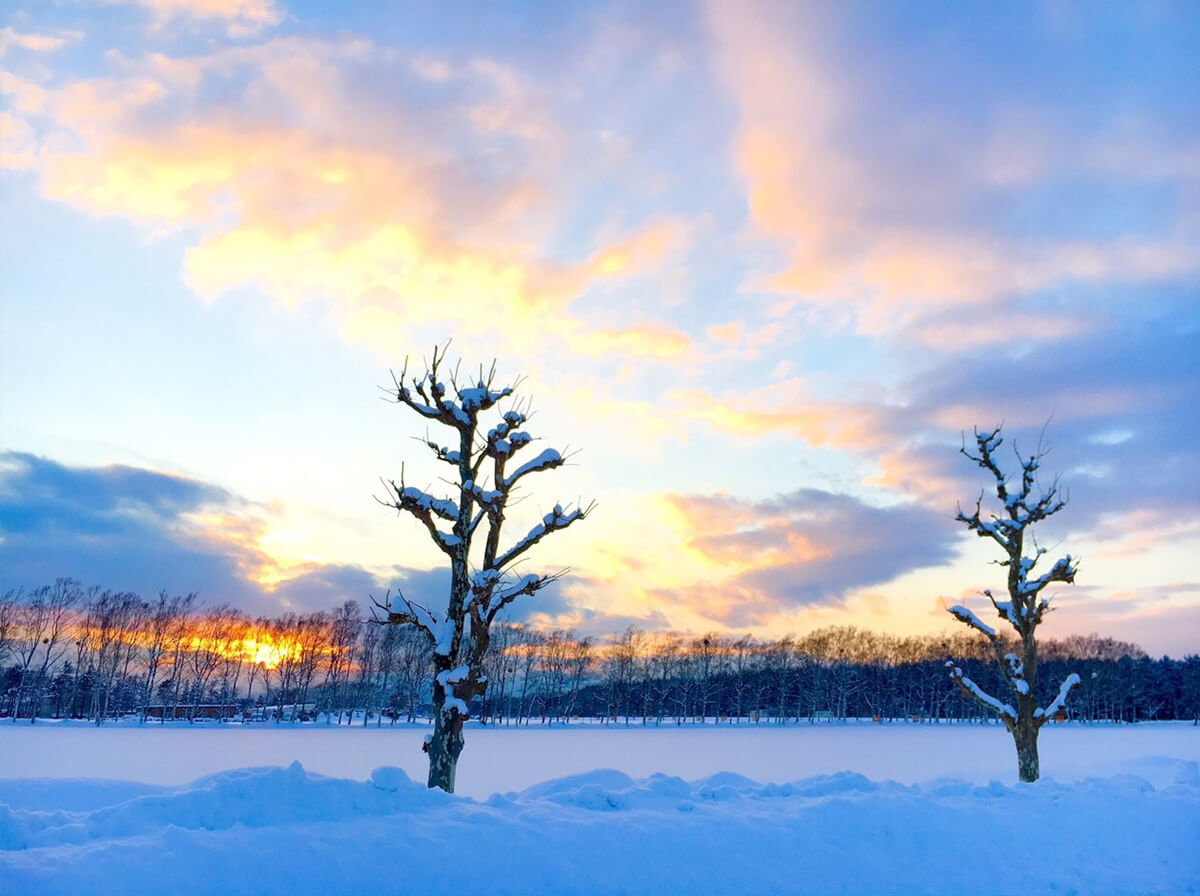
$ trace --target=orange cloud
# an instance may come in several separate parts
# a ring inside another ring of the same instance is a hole
[[[480,58],[454,65],[425,57],[402,59],[363,40],[317,41],[290,38],[221,49],[197,57],[118,58],[121,75],[71,83],[52,91],[18,81],[17,113],[2,122],[23,149],[8,162],[40,169],[45,194],[97,214],[121,215],[152,229],[198,227],[204,236],[186,251],[183,274],[191,287],[209,302],[239,287],[253,287],[292,307],[311,300],[330,301],[347,334],[392,352],[400,345],[424,342],[426,329],[458,333],[466,349],[477,336],[493,354],[503,339],[522,351],[541,337],[558,338],[579,354],[677,359],[691,346],[685,333],[661,323],[588,327],[569,307],[594,284],[657,269],[690,238],[683,222],[661,217],[607,237],[582,260],[561,260],[544,248],[555,235],[556,178],[566,177],[562,129],[540,102],[538,89],[512,68]],[[393,74],[448,82],[457,93],[444,104],[422,106],[405,94],[403,83],[371,98],[347,79],[343,64],[377,69],[381,85]],[[241,73],[248,81],[234,101],[204,100],[207,81]],[[201,5],[190,12],[249,16],[256,5]],[[492,145],[498,163],[480,165],[478,151]],[[394,120],[380,120],[378,102],[389,103]],[[30,131],[42,131],[41,146],[33,146]]]
[[[684,332],[665,324],[650,324],[619,329],[600,328],[576,331],[570,338],[571,346],[581,354],[607,356],[672,359],[683,355],[692,347],[691,339]]]
[[[700,389],[675,390],[664,396],[683,413],[695,419],[703,420],[719,431],[750,437],[779,433],[797,435],[813,446],[849,447],[859,451],[874,451],[885,446],[890,437],[883,425],[886,411],[883,407],[866,403],[820,401],[812,398],[808,393],[803,380],[793,378],[771,382],[759,388],[717,396]]]
[[[712,325],[707,328],[706,334],[710,340],[721,343],[736,344],[742,341],[745,332],[746,326],[744,321],[730,321],[725,323]]]

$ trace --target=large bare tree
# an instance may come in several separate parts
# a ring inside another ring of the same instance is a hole
[[[984,705],[998,715],[1014,738],[1021,782],[1035,782],[1039,776],[1038,735],[1042,726],[1064,709],[1070,693],[1081,681],[1073,672],[1062,683],[1055,699],[1046,707],[1038,707],[1036,691],[1038,664],[1036,629],[1051,608],[1050,599],[1040,595],[1052,583],[1074,583],[1078,564],[1068,553],[1039,575],[1034,572],[1047,550],[1037,544],[1031,527],[1062,510],[1066,503],[1057,479],[1043,492],[1038,485],[1038,472],[1043,450],[1024,457],[1018,453],[1019,477],[1006,473],[995,456],[1003,441],[999,427],[987,433],[974,432],[975,451],[963,444],[962,453],[992,476],[999,507],[997,514],[983,511],[983,492],[969,515],[960,507],[955,518],[980,537],[992,539],[1003,550],[1004,558],[996,562],[1007,569],[1008,600],[997,599],[990,590],[983,591],[1002,621],[1009,623],[1019,637],[1019,653],[1007,652],[1002,637],[966,606],[956,605],[948,609],[955,618],[984,635],[990,643],[1003,681],[1011,691],[1012,703],[987,693],[950,661],[951,676],[964,695]]]
[[[407,365],[388,392],[390,398],[424,420],[449,430],[448,446],[427,436],[424,440],[436,459],[450,468],[449,497],[438,497],[401,481],[389,481],[386,504],[418,521],[450,566],[450,586],[446,606],[426,607],[401,595],[387,605],[387,622],[413,626],[425,634],[433,650],[433,732],[424,747],[429,759],[428,787],[453,792],[458,760],[464,745],[463,729],[472,699],[485,693],[484,659],[490,644],[490,628],[502,610],[520,596],[535,594],[563,573],[517,575],[513,568],[538,542],[584,518],[592,507],[556,505],[515,542],[502,547],[501,532],[515,492],[528,477],[560,467],[566,458],[550,447],[519,463],[535,439],[525,431],[526,408],[513,400],[514,385],[496,386],[494,367],[469,381],[443,369],[446,352],[435,350],[422,376],[408,378]],[[489,429],[482,419],[490,412],[497,419]]]

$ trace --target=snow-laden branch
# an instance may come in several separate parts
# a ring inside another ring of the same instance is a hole
[[[994,517],[991,523],[980,520],[978,503],[974,517],[968,517],[959,510],[958,519],[968,524],[980,534],[997,538],[1047,518],[1064,508],[1067,500],[1061,493],[1057,477],[1047,490],[1031,501],[1037,482],[1037,474],[1044,451],[1024,457],[1017,454],[1020,471],[1020,486],[1010,485],[1010,476],[1004,472],[995,458],[995,454],[1003,442],[998,426],[988,433],[981,433],[977,428],[974,432],[976,453],[970,452],[964,443],[959,452],[993,475],[997,497],[1008,515],[1008,519]]]
[[[505,387],[498,389],[492,389],[481,380],[475,386],[457,390],[457,394],[463,411],[469,414],[476,414],[480,411],[489,409],[499,401],[511,395],[513,391],[511,387]]]
[[[408,599],[401,593],[397,594],[397,598],[403,605],[405,609],[395,609],[389,593],[386,604],[375,601],[375,605],[387,613],[385,621],[390,624],[410,625],[417,628],[425,634],[431,643],[436,645],[440,633],[443,626],[432,611],[422,605]]]
[[[441,369],[445,356],[445,348],[435,348],[423,376],[408,379],[407,360],[400,376],[393,375],[395,401],[408,407],[427,419],[435,419],[464,433],[473,432],[479,414],[513,393],[513,386],[494,388],[492,384],[495,373],[494,364],[485,377],[481,367],[478,381],[472,386],[458,387],[456,370],[452,373],[449,386],[441,379]],[[455,398],[450,397],[451,390]]]
[[[986,520],[982,518],[982,494],[977,500],[975,511],[970,516],[966,515],[960,505],[957,510],[955,519],[965,524],[971,530],[976,532],[979,537],[990,537],[1008,552],[1010,545],[1010,533],[1006,521],[994,519]]]
[[[450,449],[440,445],[426,438],[425,443],[434,453],[438,460],[440,460],[452,466],[458,466],[461,460],[461,454],[459,451]]]
[[[575,522],[585,518],[592,508],[577,508],[565,512],[561,505],[555,505],[554,509],[543,517],[542,522],[534,527],[518,542],[498,557],[493,565],[497,569],[504,569],[549,534],[565,529]]]
[[[1017,722],[1017,711],[1010,705],[1002,702],[984,691],[971,679],[965,675],[960,667],[954,665],[952,661],[947,661],[946,665],[951,671],[951,676],[964,695],[971,698],[993,710],[1005,721],[1006,725]]]
[[[482,455],[498,459],[510,457],[533,441],[533,437],[519,428],[528,420],[525,414],[516,410],[509,410],[504,414],[501,422],[488,431]]]
[[[474,479],[464,481],[462,485],[462,490],[471,496],[474,500],[483,510],[502,509],[508,494],[504,491],[484,488]]]
[[[993,474],[995,480],[997,494],[1001,501],[1008,505],[1011,499],[1008,490],[1007,483],[1008,477],[999,467],[992,456],[1003,442],[1000,426],[987,433],[982,433],[976,428],[974,433],[978,454],[972,454],[966,447],[965,440],[960,452],[966,457]]]
[[[1016,654],[1008,653],[1003,656],[1003,664],[1001,668],[1012,687],[1020,694],[1029,695],[1030,687],[1024,676],[1024,664]]]
[[[947,609],[955,618],[987,637],[993,649],[998,666],[1005,681],[1016,693],[1023,695],[1029,693],[1029,684],[1024,679],[1023,666],[1016,662],[1015,654],[1003,654],[1003,643],[993,628],[985,623],[968,608],[962,605],[956,605]],[[1002,617],[1012,621],[1011,608],[1007,603],[996,602],[990,591],[983,592],[992,602]]]
[[[456,711],[464,718],[468,718],[469,712],[468,702],[456,693],[457,687],[464,682],[469,682],[471,671],[469,665],[464,664],[455,668],[441,671],[435,677],[435,681],[443,690],[445,696],[441,712],[446,715]]]
[[[438,528],[437,519],[445,519],[453,522],[457,520],[457,508],[452,502],[434,497],[420,490],[405,486],[402,481],[398,486],[393,480],[387,483],[394,497],[386,501],[379,499],[382,504],[395,508],[399,512],[406,512],[422,523],[433,540],[444,553],[450,554],[461,541],[458,535],[445,532]]]
[[[948,612],[961,622],[981,632],[991,640],[996,639],[996,631],[991,627],[985,624],[974,612],[962,605],[956,605],[948,608]]]
[[[988,597],[1000,617],[1009,622],[1020,633],[1021,627],[1018,614],[1011,601],[1001,601],[996,599],[990,589],[985,589],[983,593]]]
[[[499,569],[493,568],[477,572],[472,578],[473,607],[477,607],[489,626],[504,608],[520,596],[530,596],[565,575],[568,570],[562,570],[549,574],[528,574],[515,579],[507,579]]]
[[[523,477],[530,474],[556,468],[562,465],[565,461],[561,453],[554,449],[545,449],[540,454],[523,464],[514,472],[504,478],[502,485],[504,490],[508,491]]]
[[[1048,707],[1035,709],[1034,717],[1039,720],[1039,724],[1044,724],[1051,719],[1057,716],[1060,711],[1065,708],[1068,699],[1073,689],[1081,684],[1081,677],[1076,673],[1071,673],[1063,682],[1054,701]]]
[[[393,481],[391,485],[397,496],[397,503],[403,505],[402,509],[406,509],[410,506],[426,512],[430,512],[447,521],[456,522],[458,515],[458,507],[454,502],[447,499],[438,498],[421,490],[407,486],[397,486]]]
[[[1032,581],[1027,579],[1027,574],[1034,564],[1024,565],[1032,558],[1025,558],[1017,572],[1017,588],[1020,594],[1032,596],[1037,594],[1052,582],[1060,582],[1073,584],[1078,568],[1078,563],[1069,554],[1055,562],[1051,569]]]

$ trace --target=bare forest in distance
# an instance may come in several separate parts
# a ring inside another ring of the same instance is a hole
[[[304,722],[378,725],[427,719],[431,683],[430,646],[414,628],[376,624],[355,600],[328,611],[254,619],[227,605],[206,607],[193,595],[161,594],[152,601],[63,579],[30,592],[10,591],[0,599],[0,718],[33,722],[38,718],[113,719]],[[497,627],[487,662],[488,692],[471,705],[471,717],[489,725],[561,724],[575,719],[615,724],[832,721],[856,718],[912,722],[987,721],[988,713],[953,687],[944,664],[951,659],[979,682],[992,683],[991,647],[968,633],[903,637],[841,626],[773,640],[725,635],[687,636],[630,629],[618,637],[598,641],[565,629],[549,632],[506,622]],[[1200,657],[1152,659],[1134,645],[1093,635],[1045,641],[1041,651],[1048,681],[1069,669],[1079,672],[1084,682],[1068,713],[1074,720],[1125,722],[1200,719]]]

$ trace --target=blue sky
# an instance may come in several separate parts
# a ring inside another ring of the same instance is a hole
[[[915,633],[949,627],[943,608],[998,582],[989,551],[951,520],[985,483],[957,452],[963,431],[998,424],[1026,452],[1042,437],[1072,499],[1042,540],[1084,558],[1078,586],[1062,589],[1047,629],[1131,638],[1155,653],[1194,650],[1200,615],[1198,454],[1200,210],[1200,14],[1181,4],[731,4],[497,4],[471,10],[438,4],[290,4],[268,0],[147,0],[17,6],[0,25],[2,184],[0,319],[0,585],[13,588],[63,573],[115,587],[191,591],[265,612],[315,607],[393,586],[437,591],[436,554],[417,530],[378,507],[379,477],[421,470],[420,424],[379,399],[390,369],[448,339],[468,364],[497,358],[502,376],[524,376],[539,433],[579,455],[521,505],[530,517],[559,497],[598,499],[594,517],[544,546],[537,562],[575,572],[526,615],[540,623],[610,632],[626,625],[781,633],[843,623]]]

